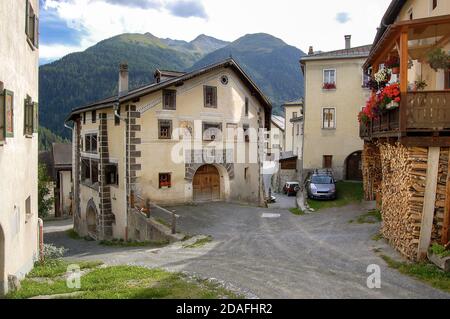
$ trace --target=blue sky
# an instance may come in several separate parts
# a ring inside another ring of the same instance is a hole
[[[46,63],[60,58],[72,52],[82,51],[104,39],[123,33],[144,33],[149,32],[159,37],[190,41],[200,34],[206,34],[223,40],[232,41],[246,34],[262,32],[269,33],[306,52],[310,44],[317,50],[331,50],[343,47],[345,34],[353,34],[353,45],[371,44],[377,28],[390,0],[317,0],[313,1],[305,0],[229,0],[225,1],[211,0],[40,0],[41,63]]]

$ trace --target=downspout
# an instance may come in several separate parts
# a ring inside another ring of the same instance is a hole
[[[115,103],[117,104],[114,104],[114,116],[125,123],[124,140],[124,146],[125,150],[124,155],[124,186],[125,188],[124,197],[125,213],[126,211],[125,222],[126,225],[125,230],[125,240],[128,241],[128,205],[129,191],[127,175],[127,168],[129,172],[129,162],[127,167],[127,157],[129,158],[130,153],[129,152],[129,146],[127,151],[127,139],[131,135],[129,134],[127,138],[127,119],[127,118],[119,115],[119,110],[120,106],[119,103]],[[129,126],[128,129],[129,131]]]

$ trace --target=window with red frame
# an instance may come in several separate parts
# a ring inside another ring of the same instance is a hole
[[[159,176],[159,188],[171,188],[171,173],[160,173]]]

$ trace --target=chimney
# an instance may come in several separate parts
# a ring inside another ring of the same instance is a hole
[[[345,35],[345,49],[351,49],[351,35]]]
[[[309,49],[308,55],[313,55],[314,53],[313,46],[310,46]]]
[[[129,85],[129,80],[128,65],[125,61],[125,63],[121,63],[119,69],[119,84],[118,88],[119,96],[122,96],[128,93]]]

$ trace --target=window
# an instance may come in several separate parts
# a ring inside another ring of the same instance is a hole
[[[295,119],[298,117],[298,113],[297,112],[293,112],[293,114],[292,118]]]
[[[203,140],[206,141],[211,141],[222,140],[222,124],[220,123],[203,123]]]
[[[245,101],[245,116],[248,117],[249,115],[249,100],[246,96]]]
[[[114,115],[114,122],[115,126],[120,126],[120,110],[121,112],[120,106],[117,110],[117,115],[119,116]]]
[[[91,112],[91,119],[92,123],[96,123],[97,115],[95,110]]]
[[[336,119],[335,112],[336,112],[335,108],[323,108],[323,123],[322,128],[325,129],[335,129],[336,127]]]
[[[26,199],[25,204],[25,209],[26,217],[28,218],[32,216],[31,203],[31,198],[30,196]]]
[[[81,178],[83,183],[92,185],[93,184],[98,183],[99,179],[98,180],[99,170],[99,162],[96,160],[88,158],[82,158],[81,167],[82,165],[81,174]]]
[[[249,176],[249,169],[247,166],[244,171],[244,176],[245,180],[248,180]]]
[[[29,0],[26,0],[26,12],[25,27],[25,31],[27,38],[28,43],[34,48],[38,48],[39,44],[39,20],[33,9]]]
[[[14,137],[14,96],[13,91],[3,90],[0,93],[0,141],[4,141],[8,137]],[[0,87],[2,87],[1,82]]]
[[[83,124],[86,124],[86,113],[85,111],[82,115],[83,119]]]
[[[168,110],[176,110],[176,91],[174,90],[164,90],[163,93],[163,109]]]
[[[24,135],[26,136],[30,136],[35,132],[37,132],[38,126],[38,104],[34,102],[33,103],[31,99],[28,95],[24,102]]]
[[[333,156],[329,155],[324,155],[323,158],[323,168],[326,169],[331,169],[332,167],[332,162]]]
[[[363,69],[362,74],[362,87],[365,88],[369,88],[369,83],[371,79],[371,78],[370,74],[366,73]]]
[[[85,152],[92,153],[97,153],[97,134],[86,134],[85,137]]]
[[[158,121],[159,129],[159,139],[172,139],[172,121],[170,120],[160,120]]]
[[[215,87],[209,86],[205,86],[204,89],[204,106],[207,108],[217,108],[217,88]]]
[[[248,124],[244,124],[243,127],[244,134],[244,138],[246,143],[250,142],[250,133],[249,128],[250,128]]]
[[[171,173],[160,173],[159,176],[159,187],[160,189],[165,188],[170,188],[172,187],[171,180]]]
[[[437,7],[438,3],[438,0],[432,0],[432,10],[433,10]]]
[[[323,72],[323,88],[326,89],[335,89],[336,87],[336,70],[332,69],[325,69]]]
[[[408,11],[408,16],[410,20],[413,20],[414,19],[413,10],[411,7]]]
[[[105,170],[106,184],[109,185],[113,185],[118,186],[119,184],[118,165],[116,164],[108,164],[105,166]]]

